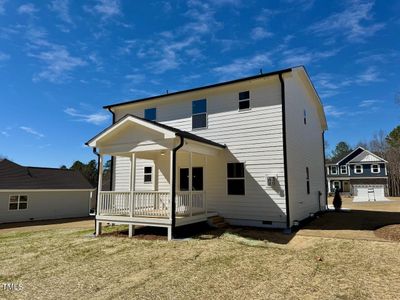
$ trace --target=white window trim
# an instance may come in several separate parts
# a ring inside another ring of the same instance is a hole
[[[228,160],[227,164],[232,163],[242,163],[243,165],[244,171],[243,169],[244,176],[242,177],[228,177],[228,175],[226,172],[226,192],[227,196],[231,197],[231,196],[235,197],[246,196],[246,166],[245,162],[229,162]],[[228,180],[244,180],[244,194],[239,195],[235,194],[229,194],[228,187]]]
[[[24,194],[11,194],[13,195],[9,195],[8,210],[11,211],[27,210],[28,208],[28,195]],[[19,208],[20,204],[20,200],[21,196],[25,196],[27,199],[26,203],[27,207],[25,209],[21,209]],[[18,199],[16,203],[17,203],[17,209],[10,209],[11,199],[11,197],[18,197]]]
[[[193,102],[201,100],[205,100],[206,102],[206,111],[201,113],[193,113],[192,111],[192,130],[198,130],[207,129],[208,127],[208,102],[206,98],[202,99],[194,100],[192,102],[193,105]],[[205,114],[206,120],[206,126],[204,127],[198,127],[194,128],[193,125],[193,116],[200,115],[202,115]]]
[[[340,168],[340,174],[347,174],[347,169],[346,165],[341,165]],[[344,173],[343,170],[343,166],[344,168]]]
[[[143,171],[144,172],[143,179],[144,184],[152,184],[153,182],[153,166],[144,166]],[[151,181],[145,181],[145,176],[147,175],[151,175]],[[145,168],[146,168],[149,167],[151,168],[151,173],[147,173],[145,172]]]
[[[244,112],[250,110],[251,110],[252,106],[251,108],[251,101],[252,103],[251,99],[250,90],[248,90],[249,94],[249,98],[243,99],[239,99],[238,102],[238,111],[240,112]],[[248,108],[240,109],[240,102],[244,102],[245,101],[249,101],[249,106]],[[239,97],[239,94],[243,92],[247,92],[248,91],[244,91],[240,92],[238,94]]]
[[[335,183],[338,183],[338,188],[341,189],[341,182],[339,181],[334,180],[336,181],[332,181],[332,188],[335,189],[336,187],[335,188]]]
[[[380,173],[380,165],[378,164],[371,164],[371,173],[376,174]],[[373,167],[376,166],[378,167],[376,172],[373,171]]]
[[[331,166],[331,175],[338,175],[339,174],[338,171],[338,167],[336,166]],[[335,172],[333,171],[336,170]]]
[[[357,174],[363,174],[363,165],[357,164],[358,165],[354,165],[354,173]],[[361,167],[361,170],[359,172],[357,171],[357,167]]]

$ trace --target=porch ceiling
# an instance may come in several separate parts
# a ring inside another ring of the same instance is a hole
[[[181,150],[211,155],[213,155],[220,150],[226,148],[226,146],[201,137],[191,133],[177,129],[173,127],[153,121],[146,120],[137,116],[127,115],[119,121],[105,129],[86,143],[89,147],[97,148],[101,154],[124,154],[140,152],[158,152],[176,147],[176,137],[184,138],[185,143]]]

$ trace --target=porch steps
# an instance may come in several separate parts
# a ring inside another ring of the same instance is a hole
[[[225,220],[223,217],[216,215],[218,216],[213,216],[208,218],[208,224],[213,227],[216,228],[222,229],[230,227],[229,226],[229,225]]]

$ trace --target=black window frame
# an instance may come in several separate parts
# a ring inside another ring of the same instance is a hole
[[[143,179],[145,184],[151,184],[153,181],[153,167],[151,166],[145,166],[143,170],[144,170],[144,175]],[[146,168],[150,168],[150,172],[147,170],[146,172]],[[148,180],[148,179],[150,175],[150,180]]]
[[[192,191],[203,191],[204,189],[204,171],[203,167],[192,167]],[[190,182],[189,177],[189,168],[187,167],[183,167],[185,168],[180,168],[179,175],[180,175],[179,180],[179,190],[182,191],[189,191],[189,186]],[[201,170],[201,176],[197,178],[197,177],[200,173],[197,172]],[[198,178],[200,178],[200,181],[198,181]]]
[[[236,162],[230,162],[232,163],[227,163],[227,194],[230,195],[237,195],[241,196],[246,194],[246,186],[245,169],[245,165],[244,163]],[[236,167],[241,166],[240,170]]]
[[[204,129],[208,128],[208,122],[207,103],[207,99],[203,99],[193,100],[192,103],[192,130]],[[199,111],[198,112],[196,106],[195,108],[196,103],[203,102],[203,100],[205,104],[204,107],[204,112],[203,110]],[[195,126],[196,122],[198,122],[199,119],[200,121],[201,126]]]
[[[22,194],[24,195],[20,194],[17,195],[15,194],[9,196],[8,209],[9,211],[13,211],[24,210],[28,209],[28,195]],[[14,200],[12,201],[11,199],[16,197],[16,201]],[[26,199],[22,200],[21,199],[22,197]],[[12,208],[10,207],[14,207],[15,204],[15,208]]]
[[[238,93],[238,110],[241,111],[250,110],[251,108],[250,96],[250,92],[248,89],[247,91],[243,91]],[[243,106],[244,105],[246,106]]]
[[[151,121],[156,121],[157,119],[157,108],[155,107],[151,108],[148,108],[144,110],[144,119]],[[145,115],[148,114],[150,112],[151,112],[154,111],[154,118],[150,118],[147,116]]]
[[[306,187],[307,193],[309,196],[310,192],[310,176],[309,167],[306,167]]]

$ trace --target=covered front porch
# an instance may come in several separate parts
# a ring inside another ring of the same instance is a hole
[[[173,231],[175,227],[203,221],[215,213],[209,211],[207,205],[207,187],[208,161],[210,156],[214,157],[222,154],[225,146],[202,138],[187,132],[152,121],[145,120],[135,116],[128,115],[102,132],[87,143],[98,153],[99,161],[99,175],[96,216],[96,235],[101,235],[102,223],[129,224],[129,236],[133,236],[135,226],[155,226],[168,228],[168,239],[173,239]],[[113,157],[114,163],[112,191],[105,191],[101,190],[104,158],[105,155]]]

